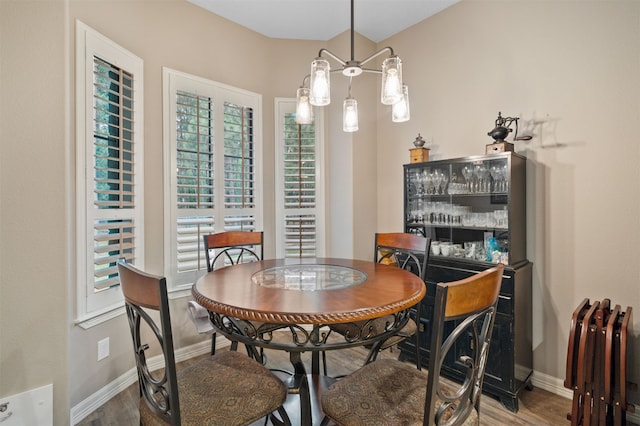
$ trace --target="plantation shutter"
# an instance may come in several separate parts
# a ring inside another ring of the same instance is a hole
[[[283,192],[284,204],[284,217],[279,220],[284,220],[284,256],[296,258],[317,257],[317,236],[316,213],[317,202],[316,145],[315,124],[300,125],[295,122],[295,113],[285,113],[282,159],[284,167]]]
[[[230,230],[241,230],[248,231],[261,229],[261,184],[259,179],[261,150],[259,144],[259,114],[261,102],[260,95],[173,70],[164,67],[163,72],[165,95],[164,110],[167,118],[164,143],[166,149],[165,164],[168,170],[166,182],[170,189],[170,196],[166,202],[167,215],[165,221],[166,232],[165,275],[171,278],[172,290],[189,290],[191,286],[207,269],[203,239],[205,235]]]
[[[206,264],[203,243],[203,236],[214,232],[214,219],[215,197],[213,123],[213,102],[212,98],[178,90],[176,94],[176,154],[177,160],[176,203],[179,214],[177,218],[177,273],[206,269]]]
[[[135,178],[135,154],[133,108],[134,76],[130,73],[94,55],[93,74],[93,183],[94,203],[93,219],[94,290],[99,291],[118,285],[117,259],[124,258],[130,262],[134,262],[134,256],[136,225],[134,217],[136,183]]]
[[[224,231],[255,231],[255,215],[252,211],[256,208],[255,191],[256,184],[255,163],[254,128],[253,108],[248,107],[228,102],[224,103],[224,222]]]

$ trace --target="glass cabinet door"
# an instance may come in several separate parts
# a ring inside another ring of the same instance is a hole
[[[512,265],[526,259],[525,221],[525,158],[511,152],[410,164],[404,166],[405,174],[405,231],[424,234],[432,239],[432,256],[439,256],[473,262],[500,263]]]

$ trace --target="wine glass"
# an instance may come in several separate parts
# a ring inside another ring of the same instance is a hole
[[[468,192],[472,192],[472,187],[471,178],[473,175],[473,170],[470,166],[466,165],[465,165],[462,170],[463,177],[465,178],[465,182],[467,186],[467,190]]]
[[[486,182],[488,175],[488,171],[484,163],[482,163],[475,166],[474,170],[474,174],[476,181],[475,192],[486,192]]]
[[[499,167],[495,164],[490,167],[490,175],[493,180],[494,184],[493,189],[494,192],[499,192],[499,183],[501,175],[501,171]]]
[[[444,196],[448,181],[448,176],[446,172],[447,171],[441,171],[442,181],[441,180],[442,190],[441,192]]]
[[[473,192],[481,192],[480,186],[481,182],[481,165],[475,165],[473,171],[473,176],[475,181],[474,190]]]
[[[508,192],[509,188],[508,187],[508,168],[507,164],[504,164],[502,167],[502,177],[501,175],[502,181],[503,191],[506,192]]]
[[[434,211],[433,202],[431,201],[425,201],[425,206],[423,218],[423,222],[427,224],[432,224],[433,222],[433,209]]]
[[[485,164],[484,163],[481,167],[481,173],[483,185],[483,192],[490,192],[490,174],[489,170]]]
[[[420,172],[416,172],[414,175],[414,182],[416,190],[416,195],[421,195],[423,191],[422,180],[422,176]]]
[[[435,169],[433,174],[434,186],[434,194],[437,195],[440,193],[440,189],[442,182],[442,180],[443,176],[441,171],[437,169]]]
[[[434,185],[434,178],[433,173],[430,169],[428,172],[425,169],[425,174],[426,190],[426,194],[432,194]]]
[[[422,198],[421,198],[417,200],[416,213],[416,222],[420,223],[424,223],[424,202]]]

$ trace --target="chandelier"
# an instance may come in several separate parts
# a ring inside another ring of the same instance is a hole
[[[392,106],[392,122],[406,122],[410,119],[408,88],[402,81],[402,62],[391,47],[385,47],[363,60],[359,61],[354,59],[354,0],[351,0],[351,59],[347,62],[325,48],[320,50],[318,56],[312,61],[310,74],[306,75],[301,86],[297,91],[296,104],[296,123],[301,124],[311,124],[313,120],[312,106],[324,106],[330,104],[330,74],[339,71],[349,79],[348,94],[343,103],[343,131],[348,132],[358,131],[358,110],[357,100],[351,96],[351,86],[353,77],[357,77],[364,72],[382,74],[381,91],[381,104]],[[388,53],[388,57],[383,61],[381,70],[364,68],[366,64],[384,53]],[[339,69],[331,69],[327,56],[340,64]]]

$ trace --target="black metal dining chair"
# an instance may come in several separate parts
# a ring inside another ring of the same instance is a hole
[[[500,265],[462,280],[437,284],[428,372],[418,371],[410,365],[395,359],[383,359],[367,364],[356,371],[331,385],[322,395],[321,404],[325,417],[322,424],[327,425],[330,419],[341,426],[386,425],[456,425],[479,424],[480,398],[504,266]],[[446,356],[455,356],[457,360],[467,371],[462,384],[441,381],[440,373]]]
[[[430,248],[430,238],[408,233],[375,233],[374,259],[375,263],[383,263],[393,265],[413,272],[425,281]],[[375,361],[379,352],[393,347],[405,339],[414,339],[417,368],[421,369],[419,321],[420,315],[420,302],[415,307],[415,317],[410,319],[404,327],[397,333],[382,341],[375,344],[366,346],[369,350],[365,363]],[[348,338],[362,335],[382,333],[393,319],[389,316],[374,319],[374,320],[337,324],[330,326],[331,330]]]
[[[206,264],[208,273],[218,268],[243,263],[259,261],[263,259],[263,232],[259,231],[252,232],[242,231],[226,231],[203,236]],[[211,334],[211,354],[215,355],[216,345],[216,331],[208,319],[208,315],[205,309],[194,301],[190,301],[188,306],[190,316],[200,334]],[[262,351],[259,355],[254,347],[249,346],[247,349],[248,355],[261,360],[264,355]],[[231,350],[236,351],[238,343],[235,341],[231,343]]]
[[[291,424],[283,405],[287,395],[287,388],[273,373],[251,358],[237,352],[225,351],[192,364],[180,371],[176,370],[166,278],[151,275],[137,269],[122,259],[117,264],[133,343],[140,393],[139,409],[141,425],[245,425],[269,416],[274,424]],[[165,367],[151,372],[148,362],[149,354],[154,352],[158,346]],[[159,314],[159,325],[152,319]],[[277,411],[281,418],[272,414]]]
[[[238,264],[262,261],[264,253],[263,231],[226,231],[203,236],[207,268],[208,272],[224,267],[232,266]],[[211,334],[211,355],[215,354],[216,331],[211,324],[208,328],[204,325],[206,310],[192,300],[189,304],[189,312],[193,321],[200,333]],[[255,321],[250,321],[252,332],[271,333],[284,326],[277,324],[266,324]],[[247,354],[265,365],[267,361],[264,349],[245,344]],[[231,341],[231,351],[237,351],[238,341]]]
[[[263,231],[226,231],[203,236],[203,240],[205,249],[205,254],[208,272],[223,267],[243,263],[259,261],[263,259]]]

